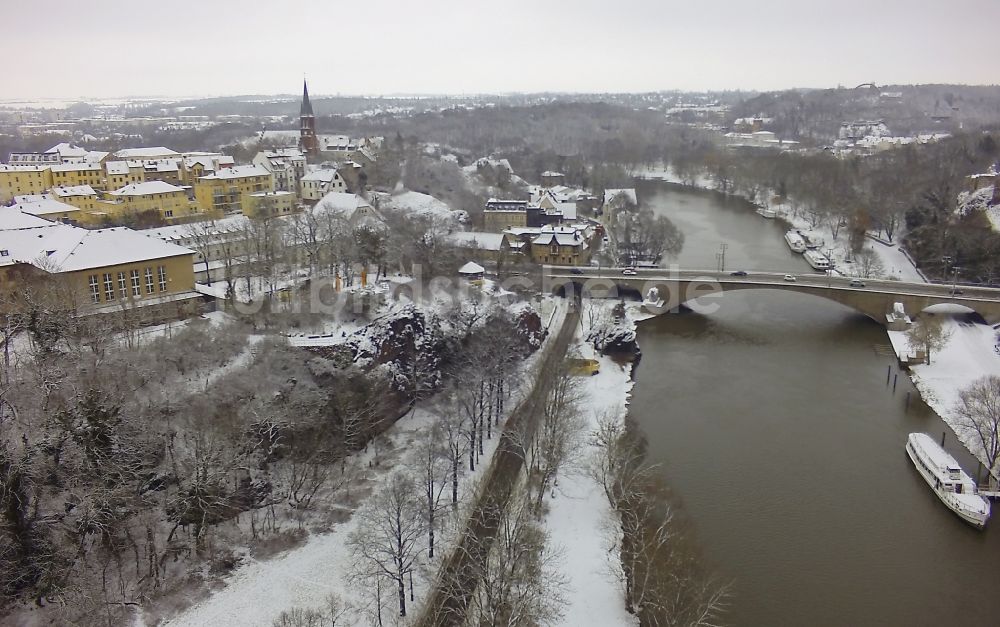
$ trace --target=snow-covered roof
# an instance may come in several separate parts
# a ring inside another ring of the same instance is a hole
[[[473,275],[485,273],[485,268],[477,263],[470,261],[463,265],[458,271],[459,274]]]
[[[554,171],[546,171],[541,174],[542,177],[559,177],[564,176],[564,174],[560,172]]]
[[[78,186],[66,186],[54,187],[49,190],[49,193],[60,198],[78,196],[97,196],[96,191],[89,185],[82,185]]]
[[[158,146],[156,147],[150,147],[123,149],[116,152],[115,156],[120,159],[148,159],[162,157],[181,157],[180,153],[165,147]]]
[[[337,170],[332,168],[324,168],[311,172],[300,179],[302,181],[315,181],[329,183],[333,181],[338,175]]]
[[[11,258],[50,270],[66,272],[96,268],[192,254],[189,249],[168,243],[148,233],[142,233],[122,227],[107,229],[91,230],[42,220],[45,225],[6,231],[0,234],[0,247],[9,251]]]
[[[45,151],[47,153],[55,153],[59,154],[61,158],[82,158],[86,156],[88,152],[86,149],[66,142],[59,143]]]
[[[465,247],[473,247],[490,251],[500,251],[504,238],[503,233],[493,233],[466,231],[459,231],[450,234],[445,238],[456,246]]]
[[[561,246],[584,246],[586,242],[582,235],[574,229],[558,229],[554,230],[542,230],[539,234],[532,242],[535,245],[549,245],[554,241]]]
[[[53,172],[88,171],[92,171],[99,172],[103,169],[99,163],[64,163],[62,164],[55,164],[50,167]]]
[[[149,181],[147,182],[130,184],[110,193],[110,195],[117,196],[137,196],[183,192],[184,188],[162,181]]]
[[[0,207],[0,249],[9,250],[7,231],[34,227],[45,226],[53,224],[47,220],[25,212],[18,206],[11,207]]]
[[[54,197],[48,193],[41,194],[15,195],[13,199],[14,204],[22,204],[40,202],[47,200],[54,200]]]
[[[229,168],[221,169],[211,174],[200,177],[199,180],[226,180],[258,176],[270,176],[270,172],[265,168],[255,165],[243,165]]]
[[[184,167],[190,169],[196,164],[200,164],[205,170],[212,171],[216,170],[216,165],[221,168],[234,165],[235,161],[233,157],[214,153],[207,153],[203,154],[188,154],[183,159]]]
[[[19,164],[0,164],[0,171],[36,172],[49,169],[54,166],[52,164],[38,165]]]
[[[29,202],[16,204],[15,207],[26,213],[38,216],[45,216],[55,214],[62,214],[75,212],[79,211],[78,208],[68,204],[49,198],[50,199],[33,200]]]

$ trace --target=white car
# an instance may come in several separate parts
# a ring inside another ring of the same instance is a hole
[[[633,276],[637,275],[637,271],[633,268],[625,268],[622,272],[623,275],[628,276]]]
[[[796,282],[796,276],[795,276],[791,274],[788,274],[784,275],[784,281],[791,282]]]

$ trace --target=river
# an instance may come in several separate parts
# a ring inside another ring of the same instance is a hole
[[[886,383],[887,369],[897,372],[884,330],[870,319],[820,297],[783,291],[727,291],[713,314],[664,315],[638,324],[642,353],[629,413],[648,437],[651,461],[657,462],[694,529],[707,562],[733,586],[728,623],[747,626],[1000,625],[1000,535],[996,520],[980,533],[943,506],[913,468],[903,449],[907,433],[924,430],[938,438],[948,430],[946,446],[972,474],[977,465],[938,417],[920,401],[904,374],[899,374],[895,392]],[[687,237],[677,262],[684,268],[715,268],[721,243],[727,243],[725,268],[806,273],[809,267],[784,244],[782,223],[758,217],[743,201],[727,201],[711,193],[682,190],[660,182],[638,182],[639,201],[674,220]]]

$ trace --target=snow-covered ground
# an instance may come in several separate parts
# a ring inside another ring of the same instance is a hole
[[[400,193],[396,193],[386,198],[385,202],[391,208],[403,211],[409,214],[430,218],[456,224],[464,222],[468,215],[463,211],[454,211],[444,202],[433,196],[413,191],[404,191]]]
[[[331,592],[358,608],[365,604],[362,593],[349,579],[349,566],[352,561],[347,540],[358,525],[358,519],[353,516],[327,533],[311,535],[303,545],[270,559],[261,561],[251,558],[224,581],[224,587],[164,623],[171,627],[250,627],[254,626],[269,627],[282,612],[293,608],[322,608]],[[404,451],[434,419],[429,403],[406,415],[385,433],[387,438],[396,451]],[[420,613],[420,609],[441,560],[437,557],[431,563],[423,556],[421,565],[414,573],[415,604],[410,604],[407,619],[395,619],[391,609],[385,613],[386,624],[406,624]],[[377,481],[405,464],[403,457],[372,467],[373,446],[366,451],[353,456],[355,466],[364,470],[370,479]],[[566,315],[566,301],[549,298],[538,309],[544,323],[552,326],[545,343],[552,341]],[[465,473],[461,480],[460,494],[472,494],[470,487],[480,478],[488,467],[499,438],[495,436],[484,443],[484,455],[475,473]],[[436,555],[445,555],[457,536],[461,525],[443,525],[436,533]],[[525,368],[533,368],[546,345],[526,361]],[[142,616],[137,616],[134,627],[145,626]],[[363,624],[359,616],[356,620],[347,619],[344,624]],[[512,410],[517,403],[513,402],[509,406]]]
[[[586,460],[594,454],[596,448],[585,440],[583,454],[573,466],[561,472],[552,495],[547,501],[548,512],[544,523],[552,541],[564,556],[559,568],[567,583],[565,613],[559,624],[567,627],[589,625],[609,627],[639,624],[637,618],[625,611],[623,590],[612,574],[612,562],[619,557],[612,547],[617,538],[608,538],[614,531],[613,512],[602,488],[585,470]],[[576,339],[570,350],[587,359],[596,359],[600,365],[600,372],[584,380],[584,396],[581,403],[588,433],[596,428],[599,417],[609,413],[624,421],[628,396],[632,386],[631,365],[621,366],[606,356],[596,354],[582,338],[583,330],[578,328]]]
[[[968,433],[960,426],[956,408],[960,391],[977,379],[989,375],[1000,376],[1000,356],[995,349],[997,342],[997,330],[988,325],[960,322],[953,318],[942,318],[942,324],[950,336],[945,346],[940,350],[931,352],[931,363],[911,366],[911,377],[921,396],[952,429],[967,448],[980,459],[984,459],[984,453],[972,434]],[[908,346],[905,333],[890,331],[894,346]]]

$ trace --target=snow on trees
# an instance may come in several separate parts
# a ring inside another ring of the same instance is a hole
[[[996,477],[1000,470],[997,465],[1000,458],[1000,377],[993,375],[980,378],[967,387],[961,390],[956,408],[958,419],[958,428],[965,431],[981,449],[984,455],[988,473]]]

